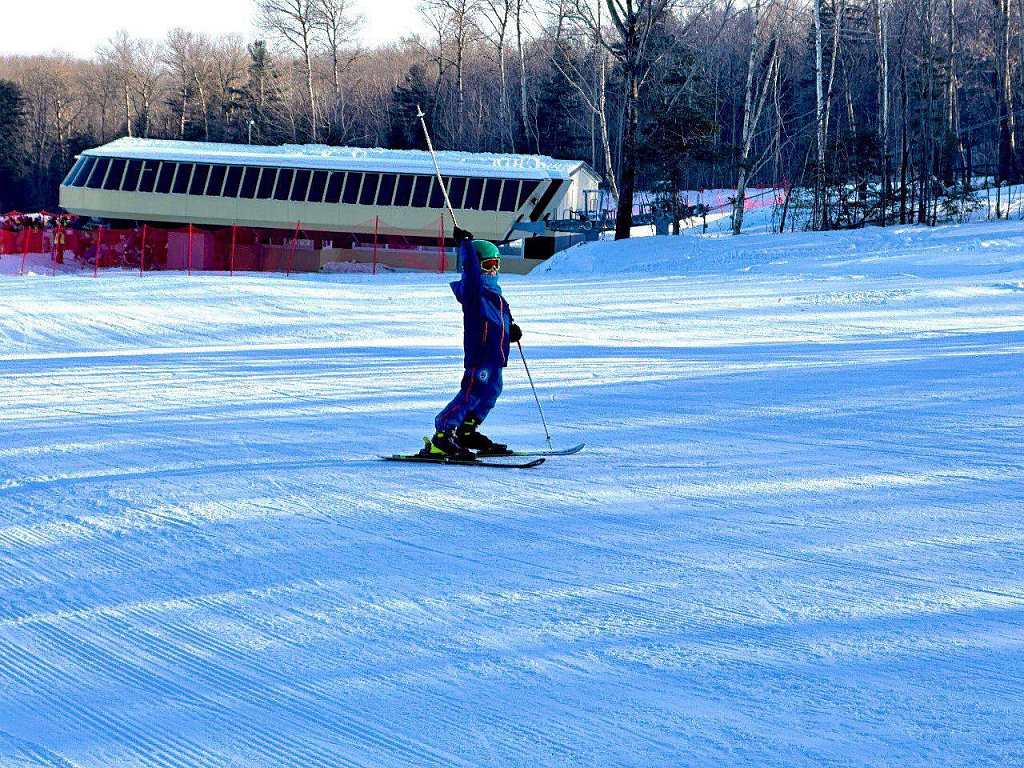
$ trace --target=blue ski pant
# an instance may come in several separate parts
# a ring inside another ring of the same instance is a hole
[[[502,390],[502,365],[467,368],[463,376],[459,393],[435,418],[435,426],[438,431],[445,431],[456,428],[466,421],[469,416],[473,416],[478,422],[482,422],[493,408]]]

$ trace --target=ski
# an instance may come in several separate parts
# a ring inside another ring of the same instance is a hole
[[[428,458],[415,454],[403,455],[398,454],[389,456],[381,456],[382,459],[388,461],[465,466],[520,469],[526,469],[535,467],[544,463],[545,458],[538,458],[525,462],[508,463],[479,460],[460,460],[443,458],[437,459]]]
[[[505,454],[490,454],[482,453],[476,454],[482,458],[494,458],[506,456],[511,457],[536,457],[541,456],[545,457],[554,456],[564,456],[576,454],[583,450],[586,445],[582,443],[565,449],[543,450],[533,450],[515,451]]]

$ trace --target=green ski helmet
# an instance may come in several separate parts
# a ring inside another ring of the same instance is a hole
[[[478,256],[481,266],[484,271],[488,271],[492,269],[496,269],[500,270],[501,256],[498,248],[492,242],[485,240],[473,240],[472,244]]]

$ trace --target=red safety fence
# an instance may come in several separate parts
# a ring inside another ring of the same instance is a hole
[[[129,228],[84,225],[72,216],[44,214],[0,216],[0,273],[89,271],[97,277],[101,269],[134,270],[142,276],[151,271],[170,270],[189,272],[239,272],[348,271],[446,271],[455,264],[454,249],[446,240],[451,225],[440,215],[433,226],[417,231],[392,225],[378,217],[353,228],[356,233],[338,233],[309,230],[299,221],[289,230],[187,225],[175,227],[147,224]]]

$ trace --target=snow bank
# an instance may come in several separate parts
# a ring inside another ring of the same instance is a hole
[[[996,273],[1024,265],[1024,221],[1001,221],[932,228],[909,226],[820,233],[804,232],[781,234],[696,236],[689,234],[589,243],[561,252],[532,273],[534,279],[553,277],[598,277],[608,275],[641,275],[653,277],[751,272],[777,274],[841,274],[880,277],[908,274],[936,277]]]

